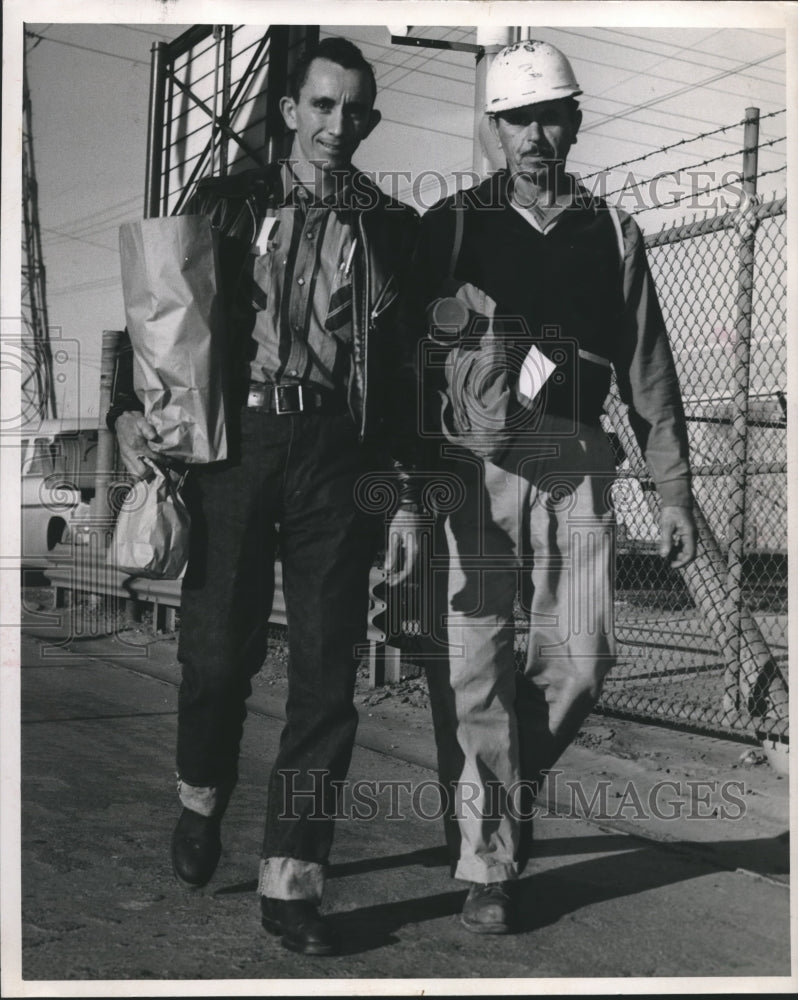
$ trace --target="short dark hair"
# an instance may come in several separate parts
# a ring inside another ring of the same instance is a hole
[[[377,87],[373,68],[356,45],[344,38],[335,36],[323,39],[318,43],[305,49],[295,66],[288,80],[288,93],[297,102],[312,63],[315,59],[325,59],[337,64],[346,69],[358,70],[365,73],[370,84],[372,107],[376,98]]]

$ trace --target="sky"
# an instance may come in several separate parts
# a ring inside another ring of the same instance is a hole
[[[98,417],[101,331],[124,327],[118,249],[118,224],[142,216],[151,45],[174,38],[193,22],[258,23],[298,20],[297,8],[262,0],[245,3],[150,2],[92,5],[26,0],[24,30],[11,24],[5,32],[25,47],[32,104],[33,140],[51,341],[55,354],[58,416]],[[768,172],[768,192],[783,192],[786,181],[786,40],[777,4],[678,4],[661,5],[493,4],[505,17],[535,14],[536,34],[568,52],[583,90],[584,125],[569,164],[585,175],[634,158],[633,166],[606,175],[610,192],[634,170],[645,183],[662,174],[658,190],[662,201],[677,191],[670,172],[712,159],[710,182],[721,168],[740,166],[741,128],[718,131],[741,120],[748,105],[760,106],[763,118],[760,170]],[[327,33],[343,33],[357,42],[376,67],[383,122],[357,154],[358,166],[371,171],[406,171],[413,179],[394,183],[394,193],[424,210],[451,186],[453,172],[470,169],[472,161],[474,56],[469,53],[395,46],[383,23],[392,9],[426,23],[412,32],[473,43],[485,4],[310,4],[300,5],[305,21],[312,9]],[[685,212],[681,204],[639,215],[644,228],[677,221]],[[634,210],[642,188],[633,188],[621,206]],[[707,138],[681,146],[683,140],[708,133]]]

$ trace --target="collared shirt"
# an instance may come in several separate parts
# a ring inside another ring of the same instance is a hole
[[[561,215],[572,205],[574,197],[572,192],[563,192],[557,196],[551,204],[545,204],[540,200],[527,205],[519,203],[512,195],[509,202],[514,210],[540,233],[544,234],[556,225]]]
[[[289,192],[275,213],[266,218],[253,250],[253,302],[256,312],[252,336],[257,348],[250,366],[251,379],[264,382],[305,382],[331,389],[344,389],[350,376],[352,340],[352,271],[356,246],[353,214],[345,206],[345,192],[317,201],[308,189],[293,180],[283,167],[283,190]]]

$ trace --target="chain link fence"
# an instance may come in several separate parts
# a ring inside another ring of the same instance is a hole
[[[616,492],[619,530],[616,623],[620,662],[606,684],[601,704],[605,709],[692,725],[703,729],[785,737],[788,729],[786,673],[787,656],[786,309],[786,205],[783,199],[759,205],[749,202],[736,211],[646,237],[649,258],[674,352],[687,415],[701,543],[696,563],[680,575],[666,569],[655,553],[658,507],[617,405],[611,405],[608,426],[629,446]]]

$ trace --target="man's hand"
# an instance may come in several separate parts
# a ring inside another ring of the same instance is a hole
[[[114,424],[119,446],[120,455],[127,470],[138,479],[150,478],[153,474],[152,469],[141,461],[141,455],[156,461],[163,459],[159,454],[151,449],[149,442],[156,440],[159,436],[154,426],[148,422],[140,412],[130,411],[121,413]]]
[[[676,506],[666,506],[662,508],[661,519],[659,553],[662,557],[667,558],[671,567],[677,569],[685,567],[694,559],[696,552],[697,531],[692,512],[689,508]]]
[[[386,579],[389,586],[397,586],[409,578],[413,572],[418,556],[422,523],[422,516],[412,511],[400,509],[394,514],[389,526],[385,560]]]

